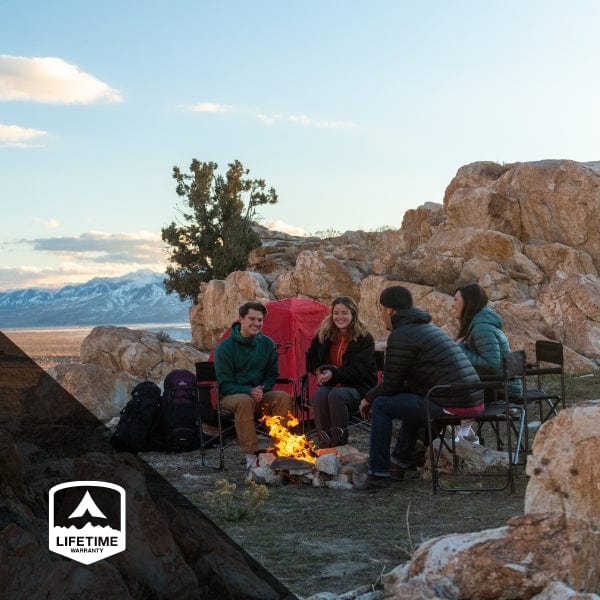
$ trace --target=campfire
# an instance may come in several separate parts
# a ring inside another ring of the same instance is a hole
[[[274,443],[274,449],[279,457],[290,457],[306,461],[313,464],[316,462],[317,450],[313,442],[309,440],[303,435],[294,434],[290,429],[299,425],[299,420],[292,414],[288,412],[287,421],[287,425],[282,424],[284,417],[280,416],[271,416],[265,415],[260,420],[265,423],[269,430],[269,435],[272,439]]]
[[[353,483],[362,480],[366,477],[366,455],[361,454],[357,449],[350,446],[344,446],[336,448],[317,449],[312,441],[305,436],[293,433],[291,429],[299,425],[299,420],[291,414],[286,417],[278,416],[264,416],[260,419],[267,427],[274,446],[259,454],[258,466],[252,469],[248,475],[251,480],[272,485],[279,485],[290,482],[306,483],[316,487],[326,486],[332,488],[352,489]]]

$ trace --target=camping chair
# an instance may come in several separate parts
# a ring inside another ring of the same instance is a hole
[[[209,361],[196,362],[196,370],[199,404],[201,451],[202,466],[208,466],[205,461],[205,450],[217,444],[219,449],[219,470],[224,468],[224,450],[233,443],[235,432],[233,415],[220,407],[220,401],[214,363]],[[207,425],[212,428],[217,428],[212,434],[204,430]]]
[[[232,445],[236,439],[233,413],[221,407],[214,362],[208,361],[196,362],[196,371],[199,405],[201,452],[202,466],[208,466],[205,461],[205,450],[215,445],[219,447],[219,458],[218,469],[223,469],[225,465],[225,449]],[[292,398],[296,398],[297,394],[295,380],[291,378],[278,378],[275,385],[290,385]],[[256,423],[257,434],[264,436],[268,434],[262,423]],[[206,425],[216,429],[212,434],[204,430]]]
[[[513,404],[508,395],[508,382],[522,376],[525,355],[523,351],[516,351],[503,356],[503,380],[481,381],[471,384],[456,384],[436,385],[429,389],[425,397],[427,413],[426,419],[429,443],[429,454],[433,491],[435,495],[439,489],[447,491],[495,491],[510,488],[511,493],[514,493],[514,465],[518,460],[518,454],[525,425],[525,412],[524,407]],[[479,424],[490,424],[494,432],[498,450],[506,447],[508,463],[504,483],[485,485],[479,480],[472,486],[465,485],[451,486],[446,485],[438,468],[440,459],[445,451],[452,456],[453,475],[472,476],[471,474],[460,473],[458,458],[456,452],[456,427],[460,426],[462,420],[454,415],[431,416],[432,394],[442,392],[446,394],[470,392],[478,390],[493,390],[501,400],[497,403],[486,406],[483,413],[469,418]],[[516,430],[517,440],[514,453],[512,449],[512,435]],[[436,453],[433,442],[438,439],[438,448]]]
[[[527,365],[524,382],[524,398],[525,404],[537,403],[540,417],[540,424],[557,414],[559,406],[564,409],[566,405],[564,373],[564,352],[562,343],[545,340],[537,340],[535,346],[535,363]],[[560,384],[558,391],[549,391],[547,375],[559,375]],[[526,388],[526,379],[530,377],[536,377],[536,388]],[[546,405],[547,411],[544,415],[544,405]]]
[[[349,426],[346,431],[348,431],[354,428],[358,428],[364,430],[370,430],[371,425],[370,423],[370,419],[364,419],[358,410],[349,415]],[[377,350],[374,352],[377,374],[377,383],[381,381],[384,368],[385,356],[385,351],[381,350]]]
[[[509,395],[509,401],[513,418],[509,423],[516,440],[513,461],[514,465],[520,464],[519,457],[521,451],[525,457],[529,449],[527,422],[527,409],[522,400],[523,396]],[[506,367],[509,371],[504,377],[508,376],[508,381],[516,379],[521,381],[525,390],[526,355],[524,351],[516,351],[506,355],[508,363]],[[487,424],[495,437],[497,450],[503,449],[503,440],[497,420],[484,418],[479,420],[475,419],[477,426],[477,436],[481,445],[485,445],[484,434],[484,428]],[[488,408],[492,410],[502,406],[505,392],[503,387],[492,392],[496,401]],[[482,377],[483,382],[489,380]],[[502,382],[505,380],[497,380]]]

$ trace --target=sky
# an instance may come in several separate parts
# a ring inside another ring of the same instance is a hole
[[[178,216],[173,165],[187,172],[192,159],[217,162],[222,174],[235,159],[278,191],[279,203],[260,210],[261,222],[294,233],[400,227],[404,212],[428,202],[442,202],[445,189],[461,166],[476,161],[514,162],[561,158],[583,161],[600,160],[600,79],[597,66],[600,53],[600,3],[595,0],[383,1],[159,1],[0,0],[0,291],[29,287],[55,287],[103,276],[117,276],[142,268],[163,271],[169,262],[159,232]]]

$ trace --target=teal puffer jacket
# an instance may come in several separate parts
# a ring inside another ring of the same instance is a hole
[[[461,344],[465,353],[480,376],[485,377],[502,377],[503,373],[502,362],[502,357],[511,351],[508,340],[502,329],[502,318],[490,308],[486,306],[474,316],[465,339]],[[521,381],[514,381],[509,384],[509,395],[520,395],[522,391]]]

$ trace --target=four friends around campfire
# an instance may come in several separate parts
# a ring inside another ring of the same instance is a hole
[[[481,378],[494,379],[502,379],[503,375],[502,357],[511,351],[508,340],[502,329],[502,319],[493,309],[488,306],[488,297],[484,289],[475,282],[461,287],[456,290],[452,304],[455,317],[458,321],[459,328],[455,339],[459,344]],[[474,442],[478,441],[477,437],[471,427],[471,422],[465,421],[458,431],[458,435],[464,439]],[[522,386],[519,380],[509,382],[509,395],[519,396],[522,392]],[[486,403],[495,400],[492,389],[490,395],[486,394]]]
[[[366,392],[377,383],[374,339],[358,316],[358,308],[354,300],[347,296],[339,296],[332,301],[330,314],[326,316],[312,342],[307,354],[307,370],[316,376],[318,385],[310,401],[314,410],[314,417],[320,448],[346,445],[348,441],[348,431],[350,415],[358,411],[359,405]]]
[[[279,415],[285,425],[288,413],[293,412],[293,398],[286,392],[273,389],[279,373],[276,346],[272,339],[262,333],[263,322],[267,312],[266,306],[259,302],[247,302],[240,306],[238,320],[231,325],[231,334],[216,347],[214,355],[215,367],[222,407],[234,414],[235,430],[241,447],[246,456],[246,469],[256,466],[259,446],[254,420],[262,414]]]
[[[430,314],[413,306],[413,300],[410,291],[402,286],[391,286],[382,291],[379,301],[380,318],[385,327],[391,332],[388,338],[383,376],[382,381],[366,393],[360,404],[360,412],[364,419],[371,417],[370,448],[368,470],[369,474],[361,489],[368,491],[386,488],[393,484],[390,451],[393,419],[402,420],[402,425],[394,453],[397,462],[395,475],[400,478],[404,477],[406,471],[415,470],[414,453],[419,431],[426,417],[425,395],[432,386],[440,384],[467,384],[480,382],[477,372],[457,342],[441,329],[432,323]],[[439,394],[432,397],[431,416],[450,414],[467,419],[481,413],[484,409],[483,395],[480,390],[450,396]]]

